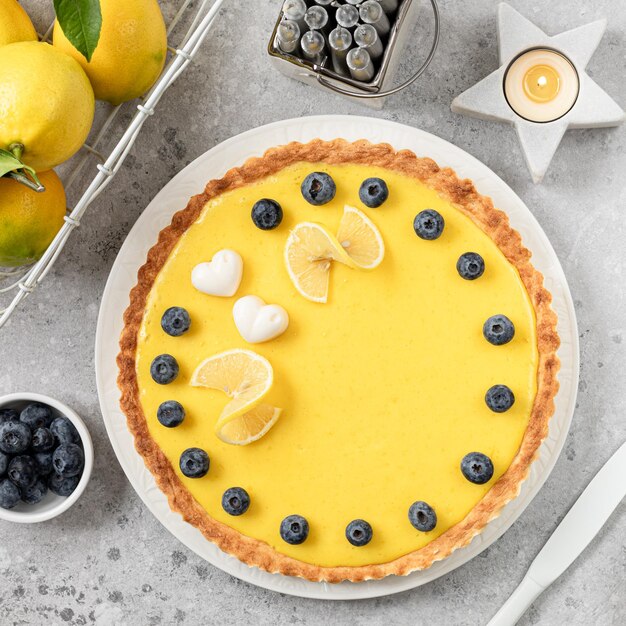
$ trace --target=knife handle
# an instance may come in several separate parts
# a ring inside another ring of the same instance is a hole
[[[545,589],[527,574],[520,584],[507,601],[490,621],[487,626],[514,626],[534,601]]]

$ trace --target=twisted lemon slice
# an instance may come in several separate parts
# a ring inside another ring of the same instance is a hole
[[[288,274],[299,293],[311,301],[323,303],[327,302],[329,283],[329,273],[333,261],[340,262],[352,268],[373,269],[381,263],[384,256],[384,244],[379,231],[370,219],[358,209],[345,205],[337,238],[322,224],[310,222],[301,222],[291,232],[286,243],[284,257]]]
[[[199,386],[222,391],[232,399],[224,408],[215,426],[215,434],[227,444],[246,445],[261,438],[277,421],[281,413],[281,409],[260,402],[270,390],[273,383],[273,370],[271,364],[263,357],[250,350],[234,349],[214,355],[201,362],[194,372],[190,382],[191,386]]]

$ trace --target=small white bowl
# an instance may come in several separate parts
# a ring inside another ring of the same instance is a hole
[[[0,397],[0,408],[15,408],[19,411],[31,402],[38,402],[50,407],[55,417],[63,416],[73,423],[81,438],[84,451],[85,464],[81,478],[74,492],[68,497],[64,497],[48,492],[41,502],[34,505],[31,505],[21,502],[13,509],[4,509],[0,507],[0,519],[11,522],[26,523],[36,523],[49,520],[60,515],[70,508],[79,498],[84,491],[88,483],[92,472],[94,455],[91,437],[84,423],[75,411],[57,400],[44,395],[24,392],[11,394]]]

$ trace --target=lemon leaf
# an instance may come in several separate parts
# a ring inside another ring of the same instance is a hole
[[[100,35],[102,20],[100,5],[100,0],[54,0],[54,6],[57,18],[64,34],[72,44],[89,62],[97,46]]]
[[[43,191],[44,189],[40,182],[34,169],[28,166],[10,152],[4,149],[0,149],[0,177],[7,176],[15,179],[36,191]],[[28,173],[34,182],[29,179],[24,172]]]

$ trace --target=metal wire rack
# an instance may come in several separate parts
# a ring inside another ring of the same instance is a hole
[[[182,0],[181,5],[167,26],[169,60],[157,82],[136,107],[137,111],[116,145],[106,159],[98,149],[120,111],[122,106],[113,107],[91,139],[83,147],[64,183],[67,190],[74,184],[85,167],[95,159],[99,161],[96,165],[97,173],[82,194],[75,206],[64,217],[65,222],[41,258],[29,267],[4,270],[0,267],[0,297],[8,299],[6,306],[0,305],[0,329],[4,326],[21,301],[34,291],[47,275],[61,253],[72,231],[80,225],[81,219],[89,206],[107,186],[120,168],[133,145],[146,119],[154,114],[156,106],[165,92],[186,69],[196,54],[214,22],[225,0],[200,0],[196,13],[186,33],[178,46],[169,45],[169,41],[176,26],[194,0]],[[53,28],[52,23],[41,39],[48,42]]]

